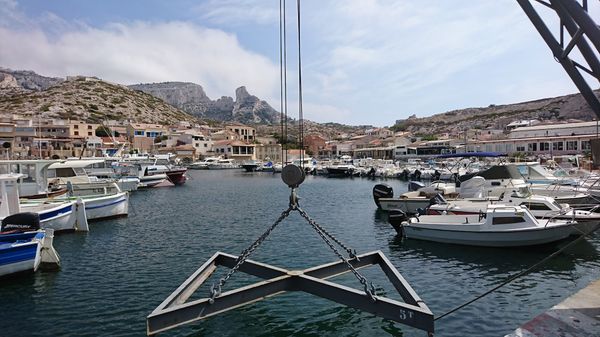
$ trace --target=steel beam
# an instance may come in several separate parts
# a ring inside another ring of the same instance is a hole
[[[587,36],[595,47],[600,51],[600,31],[597,26],[584,9],[574,0],[555,0],[548,6],[555,10],[569,31],[575,41],[572,45],[577,45],[584,58],[590,59],[589,63],[594,77],[600,81],[596,69],[599,67],[597,57],[590,48],[586,48],[587,42],[577,34],[577,30],[581,29],[581,34]],[[531,4],[529,0],[516,0],[551,50],[556,60],[560,63],[572,80],[597,117],[600,118],[600,101],[577,68],[576,63],[571,60],[562,46],[556,39]]]
[[[325,279],[348,272],[348,267],[342,260],[299,271],[292,271],[249,260],[240,265],[239,271],[264,279],[263,281],[224,293],[214,298],[214,303],[207,298],[186,302],[208,278],[218,266],[233,267],[237,261],[237,256],[217,252],[182,284],[147,317],[147,334],[152,335],[246,305],[288,291],[302,291],[388,319],[433,333],[434,329],[433,315],[429,309],[380,250],[362,255],[350,261],[354,268],[359,268],[378,264],[398,291],[404,302],[400,302],[376,295],[373,302],[364,292],[325,280]]]

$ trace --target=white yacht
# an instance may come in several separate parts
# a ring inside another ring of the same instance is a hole
[[[188,168],[193,169],[208,169],[208,166],[215,163],[221,159],[223,158],[219,156],[220,157],[208,157],[201,161],[198,161],[194,162],[188,166]]]
[[[219,170],[224,169],[237,169],[241,167],[236,163],[234,159],[220,159],[215,162],[207,164],[207,168],[210,170],[214,170],[219,169]]]

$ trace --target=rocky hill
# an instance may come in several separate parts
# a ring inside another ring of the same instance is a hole
[[[493,105],[483,108],[470,108],[450,111],[423,118],[418,118],[414,115],[407,119],[396,121],[394,128],[398,130],[404,130],[422,134],[437,134],[445,132],[459,134],[467,129],[484,129],[488,128],[501,129],[513,121],[520,120],[536,119],[545,122],[559,122],[574,119],[588,121],[594,119],[595,115],[580,93],[513,104],[499,105]],[[595,90],[596,95],[600,97],[600,90]]]
[[[0,113],[10,113],[39,118],[79,119],[91,122],[100,122],[106,120],[128,120],[136,122],[172,124],[181,121],[197,121],[196,118],[180,110],[149,94],[133,90],[125,86],[105,82],[96,78],[80,77],[68,80],[46,78],[31,72],[10,72],[5,69],[0,73]]]
[[[269,125],[279,123],[279,113],[274,109],[265,101],[248,93],[244,86],[237,88],[235,100],[232,97],[224,96],[216,100],[211,100],[206,94],[201,86],[197,84],[184,82],[165,82],[161,83],[141,84],[128,86],[132,89],[148,93],[163,100],[168,103],[186,112],[199,117],[222,121],[235,121],[248,124],[265,124]]]

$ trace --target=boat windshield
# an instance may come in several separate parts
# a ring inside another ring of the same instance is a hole
[[[525,198],[526,198],[532,195],[532,194],[528,186],[522,186],[524,187],[520,187],[512,193],[512,197]]]
[[[554,200],[553,202],[552,200],[552,205],[556,207],[557,207],[558,210],[562,210],[563,208],[559,203]]]

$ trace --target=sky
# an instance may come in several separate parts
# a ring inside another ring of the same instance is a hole
[[[389,126],[414,114],[421,117],[456,109],[512,103],[573,93],[577,90],[515,0],[432,0],[428,1],[376,0],[301,0],[301,48],[298,47],[296,1],[286,0],[288,114],[297,118],[299,97],[298,49],[301,51],[302,106],[305,118],[319,122],[335,122],[354,125]],[[180,81],[201,84],[209,97],[234,96],[236,87],[244,85],[250,93],[266,100],[277,110],[281,109],[280,90],[279,20],[280,0],[129,0],[125,1],[109,0],[0,0],[0,67],[33,71],[46,76],[88,75],[123,84]],[[555,16],[542,6],[534,5],[554,32],[558,32]],[[591,17],[600,17],[600,2],[589,1]],[[588,79],[594,90],[599,84]]]

